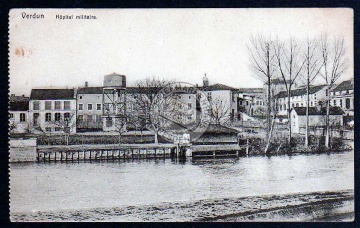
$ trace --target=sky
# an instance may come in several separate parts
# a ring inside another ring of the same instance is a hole
[[[202,85],[202,78],[206,72],[210,84],[219,83],[238,88],[247,87],[262,87],[262,83],[255,78],[249,67],[249,55],[247,47],[251,36],[259,34],[284,39],[291,37],[301,40],[311,37],[317,37],[323,32],[332,37],[343,37],[349,49],[350,66],[343,79],[353,78],[353,10],[347,8],[299,9],[281,9],[100,9],[15,9],[10,11],[9,20],[9,71],[10,93],[18,95],[29,95],[32,88],[70,88],[83,86],[86,80],[90,86],[102,86],[104,75],[115,73],[126,75],[128,85],[133,85],[136,81],[149,77],[161,78]],[[23,14],[32,15],[45,15],[42,19],[24,19]],[[75,15],[93,15],[98,19],[75,19]],[[58,20],[55,15],[73,15],[73,19]]]

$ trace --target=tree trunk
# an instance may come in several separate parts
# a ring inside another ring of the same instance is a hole
[[[270,130],[268,136],[266,145],[265,150],[264,152],[267,153],[268,151],[269,146],[271,141],[272,134],[274,127],[276,116],[277,115],[274,115],[272,121]]]
[[[325,147],[328,148],[329,148],[330,134],[329,120],[330,114],[329,116],[330,112],[330,104],[329,93],[330,93],[328,89],[327,99],[326,97],[327,101],[325,102],[327,102],[326,107],[326,121],[325,125],[326,129],[325,144]]]
[[[266,127],[266,138],[269,138],[270,130],[270,124],[271,108],[271,81],[270,77],[268,77],[267,90],[267,105],[266,122],[267,126]]]
[[[309,144],[308,140],[309,136],[309,128],[308,130],[309,126],[309,80],[307,83],[307,97],[306,114],[306,126],[304,127],[306,127],[305,131],[306,129],[305,140],[305,147],[308,148]]]
[[[158,132],[155,132],[155,144],[158,144]]]
[[[288,91],[288,101],[287,99],[288,106],[288,110],[287,108],[288,114],[287,112],[288,116],[288,121],[289,132],[288,141],[290,146],[291,142],[292,131],[291,126],[291,105],[290,101],[291,93],[291,88],[289,88]]]

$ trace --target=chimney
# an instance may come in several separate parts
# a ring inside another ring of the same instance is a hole
[[[85,87],[88,87],[88,83],[89,82],[85,81]]]
[[[25,97],[25,95],[22,95],[22,97]]]
[[[203,78],[203,87],[208,87],[209,85],[209,81],[206,75],[206,72]]]

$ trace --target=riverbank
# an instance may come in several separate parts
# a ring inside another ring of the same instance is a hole
[[[11,221],[15,222],[36,221],[109,221],[117,222],[134,221],[165,221],[170,222],[177,221],[181,222],[188,221],[206,222],[237,221],[352,221],[354,218],[354,190],[344,190],[342,191],[299,193],[276,195],[254,196],[235,198],[207,199],[202,200],[146,205],[122,206],[110,208],[102,208],[71,210],[23,212],[10,213]]]

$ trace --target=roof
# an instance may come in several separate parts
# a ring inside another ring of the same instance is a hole
[[[29,101],[11,101],[13,102],[9,102],[9,111],[28,111],[29,109]]]
[[[323,107],[320,109],[316,107],[309,107],[309,115],[326,115],[326,107]],[[330,107],[330,115],[343,115],[344,113],[344,111],[339,107]],[[303,116],[306,115],[306,107],[294,107],[293,109],[299,116]]]
[[[221,124],[209,124],[209,125],[206,131],[204,132],[207,133],[237,133],[240,131],[235,130],[235,129],[220,125]]]
[[[161,87],[127,87],[126,90],[127,93],[130,94],[154,94],[158,93],[161,89],[164,89]]]
[[[9,100],[10,102],[19,101],[28,101],[29,99],[29,97],[25,97],[24,95],[20,96],[17,96],[13,94],[11,94],[10,98],[9,96]]]
[[[297,88],[299,89],[291,90],[291,96],[297,96],[306,95],[307,91],[307,89],[305,88]],[[327,85],[316,85],[318,86],[314,86],[310,87],[309,92],[309,94],[312,94],[317,92],[325,87]],[[287,91],[281,91],[274,97],[277,98],[283,98],[287,97]]]
[[[238,91],[240,93],[252,93],[250,94],[255,93],[263,93],[263,88],[239,88]]]
[[[81,87],[83,88],[79,88],[77,91],[77,94],[102,94],[103,92],[103,87]]]
[[[202,87],[203,90],[206,91],[211,91],[226,90],[238,90],[234,88],[229,86],[217,83],[218,84],[211,85],[206,87]]]
[[[74,89],[32,89],[30,97],[31,100],[65,100],[74,99]]]
[[[337,92],[336,91],[354,90],[354,84],[353,80],[346,80],[348,81],[344,81],[342,82],[331,91]]]

